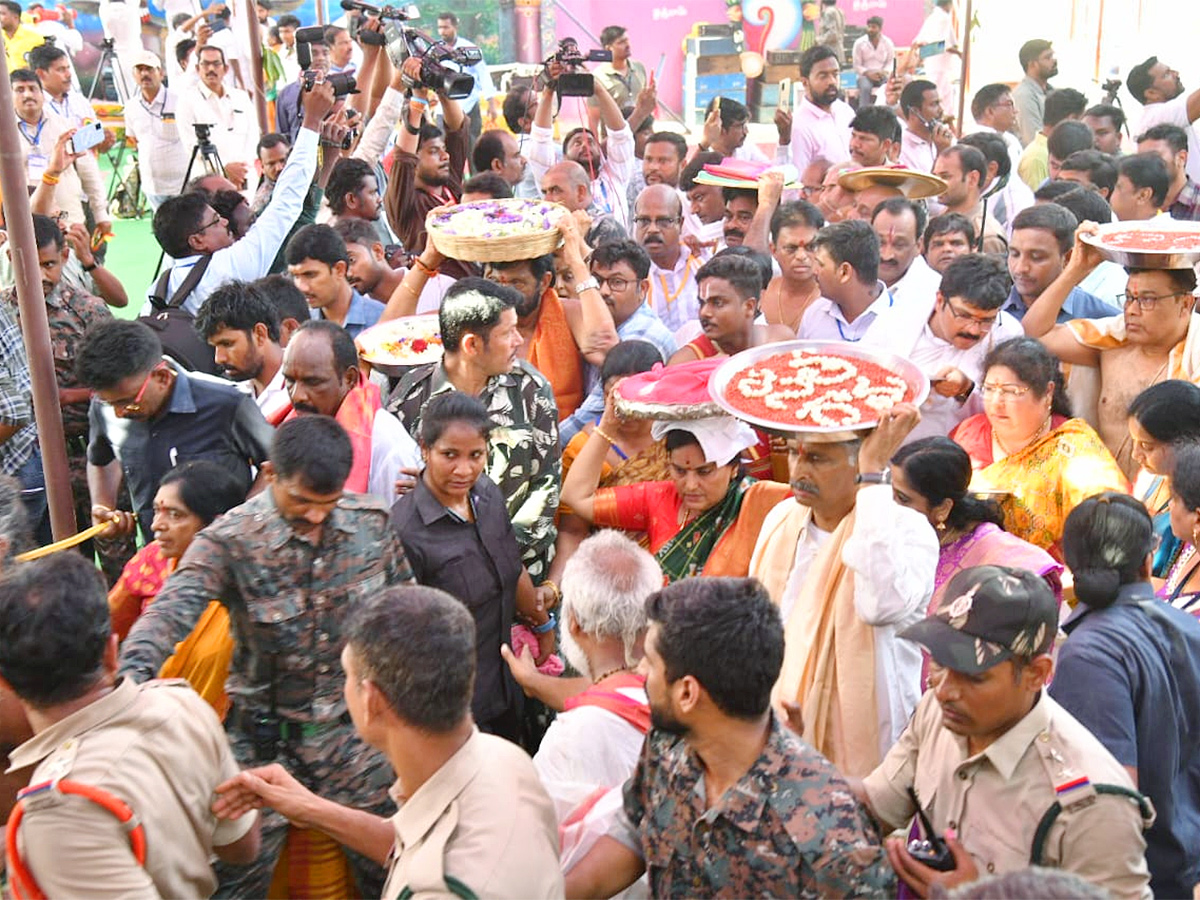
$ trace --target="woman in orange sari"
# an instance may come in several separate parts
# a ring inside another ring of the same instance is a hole
[[[740,455],[758,441],[751,427],[727,415],[687,421],[656,422],[652,428],[653,437],[664,440],[670,463],[670,479],[609,488],[598,487],[601,469],[619,421],[609,396],[600,424],[594,429],[563,484],[562,499],[579,516],[593,525],[647,533],[650,551],[655,554],[669,582],[696,575],[745,576],[763,519],[773,506],[790,495],[790,486],[773,482],[756,482],[741,470]]]
[[[1082,419],[1071,418],[1059,363],[1036,338],[1017,337],[997,345],[985,358],[982,391],[985,411],[960,423],[949,435],[969,453],[975,473],[971,489],[997,495],[1008,532],[1050,553],[1058,562],[1062,562],[1061,537],[1067,514],[1085,498],[1109,489],[1129,493],[1129,483],[1098,434]]]

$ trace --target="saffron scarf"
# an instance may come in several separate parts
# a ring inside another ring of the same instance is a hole
[[[552,287],[543,293],[537,325],[530,346],[528,361],[544,375],[550,383],[558,409],[560,422],[572,414],[582,403],[585,396],[582,358],[571,331],[561,299]]]
[[[372,439],[375,416],[382,407],[381,393],[378,386],[359,373],[357,385],[346,395],[338,409],[335,418],[349,436],[353,451],[352,468],[344,486],[345,491],[357,493],[368,493],[372,450]],[[293,409],[286,418],[290,420],[297,415]]]
[[[858,616],[854,601],[854,574],[843,563],[843,549],[853,530],[856,511],[852,511],[839,524],[815,556],[801,583],[785,625],[785,655],[781,672],[771,695],[776,707],[784,700],[795,701],[803,708],[804,739],[828,758],[844,775],[863,778],[881,762],[878,705],[875,686],[875,640],[873,628]],[[801,536],[811,519],[811,510],[792,499],[784,511],[766,522],[750,564],[750,575],[763,582],[776,605],[781,605]]]

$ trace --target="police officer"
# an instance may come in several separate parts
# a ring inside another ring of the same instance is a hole
[[[216,884],[210,856],[237,863],[253,860],[260,844],[256,813],[220,822],[209,809],[215,787],[238,770],[214,711],[184,681],[160,681],[142,685],[116,680],[117,640],[111,628],[106,592],[95,567],[78,553],[63,554],[16,568],[0,583],[0,677],[13,689],[35,733],[9,756],[14,769],[37,764],[15,815],[18,852],[10,858],[9,882],[16,896],[161,897],[208,897]]]
[[[853,788],[888,831],[910,826],[919,805],[935,831],[929,845],[915,849],[943,858],[950,871],[942,871],[915,858],[906,839],[890,838],[887,853],[900,878],[923,897],[934,882],[949,887],[984,875],[1024,869],[1033,863],[1069,871],[1121,898],[1151,897],[1142,831],[1153,820],[1152,808],[1135,793],[1129,775],[1100,742],[1043,690],[1051,675],[1058,618],[1055,597],[1042,579],[1026,570],[994,566],[965,569],[953,578],[936,613],[902,631],[900,636],[921,644],[931,654],[931,690],[924,695],[909,725],[880,765]],[[1057,802],[1062,810],[1053,820],[1043,818]],[[913,826],[909,838],[930,839]]]
[[[391,812],[386,792],[392,780],[386,759],[355,735],[346,706],[339,663],[346,615],[388,586],[411,581],[411,570],[383,505],[364,495],[343,495],[353,453],[347,433],[330,417],[308,416],[285,423],[276,432],[267,466],[268,488],[197,535],[169,582],[130,631],[121,653],[121,672],[141,681],[153,678],[178,641],[187,636],[213,597],[228,607],[235,649],[226,690],[233,704],[226,722],[236,757],[244,767],[282,762],[309,788],[344,805],[385,815]],[[262,851],[249,869],[218,869],[223,896],[265,897],[288,823],[275,811],[264,813]],[[385,873],[376,862],[351,852],[350,858],[362,896],[379,896]]]

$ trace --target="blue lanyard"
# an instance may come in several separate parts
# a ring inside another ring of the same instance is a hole
[[[22,120],[18,120],[18,126],[22,135],[30,145],[36,147],[40,140],[40,135],[46,123],[45,117],[39,121],[36,132],[31,139],[26,129],[26,123]]]
[[[847,337],[842,327],[841,321],[836,317],[834,317],[835,323],[842,340],[846,342],[857,343],[862,339],[861,336],[853,338]],[[888,308],[891,308],[894,302],[894,296],[888,292],[889,301]]]

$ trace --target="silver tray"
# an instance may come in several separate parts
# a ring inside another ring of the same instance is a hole
[[[769,430],[792,433],[829,433],[864,430],[875,427],[878,419],[864,420],[852,425],[824,426],[791,426],[772,420],[754,416],[736,408],[725,398],[725,391],[734,375],[768,357],[800,350],[821,353],[826,352],[873,363],[888,369],[905,380],[914,394],[911,403],[919,408],[928,396],[930,385],[928,378],[914,363],[898,355],[862,347],[854,343],[833,341],[794,340],[763,345],[740,352],[727,360],[709,377],[709,392],[715,403],[732,416]]]
[[[1079,235],[1082,241],[1097,249],[1106,259],[1123,266],[1146,269],[1188,269],[1200,262],[1200,222],[1177,221],[1163,216],[1152,220],[1124,222],[1115,222],[1099,226],[1099,233]],[[1196,238],[1196,249],[1187,251],[1136,251],[1109,246],[1104,241],[1105,236],[1117,232],[1129,231],[1179,232],[1193,234]]]

